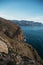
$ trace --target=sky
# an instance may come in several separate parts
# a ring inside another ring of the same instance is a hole
[[[28,20],[32,21],[39,22],[43,23],[43,0],[0,0],[0,17],[11,20]]]

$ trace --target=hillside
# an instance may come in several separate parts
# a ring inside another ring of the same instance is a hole
[[[42,65],[43,64],[42,60],[43,61],[40,57],[37,52],[32,46],[28,44],[23,41],[24,39],[24,35],[20,27],[12,22],[8,20],[1,18],[0,19],[0,65]]]

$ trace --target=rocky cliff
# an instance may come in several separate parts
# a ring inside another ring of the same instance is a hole
[[[43,65],[42,59],[40,57],[35,49],[30,45],[26,43],[24,43],[23,39],[24,41],[24,35],[20,28],[20,27],[8,20],[1,18],[0,19],[0,65]]]

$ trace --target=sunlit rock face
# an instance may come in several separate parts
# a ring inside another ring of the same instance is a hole
[[[7,46],[4,42],[0,40],[0,52],[8,53],[8,50]]]
[[[8,37],[12,39],[16,39],[15,38],[19,41],[23,41],[24,37],[23,33],[20,28],[20,27],[8,20],[1,18],[0,19],[0,32],[1,32]]]
[[[2,18],[0,18],[0,65],[43,65],[42,63],[43,63],[40,57],[37,52],[32,46],[28,44],[23,41],[24,39],[24,35],[20,27],[10,21],[6,20]]]

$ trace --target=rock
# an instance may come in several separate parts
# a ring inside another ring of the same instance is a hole
[[[8,48],[6,44],[6,43],[1,40],[0,41],[0,52],[3,52],[8,54]]]
[[[37,52],[32,46],[28,44],[23,42],[13,41],[11,45],[14,50],[19,54],[25,56],[26,56],[34,60],[41,61],[41,59]]]
[[[36,61],[29,58],[25,56],[22,56],[18,54],[15,52],[16,53],[12,52],[14,53],[11,52],[10,54],[8,53],[9,54],[1,53],[2,56],[0,56],[0,65],[43,65],[39,62],[36,62]]]
[[[5,35],[5,36],[10,38],[11,39],[17,39],[19,41],[23,41],[24,37],[24,35],[20,28],[20,27],[8,20],[1,18],[0,19],[0,36],[2,32],[3,36]]]

